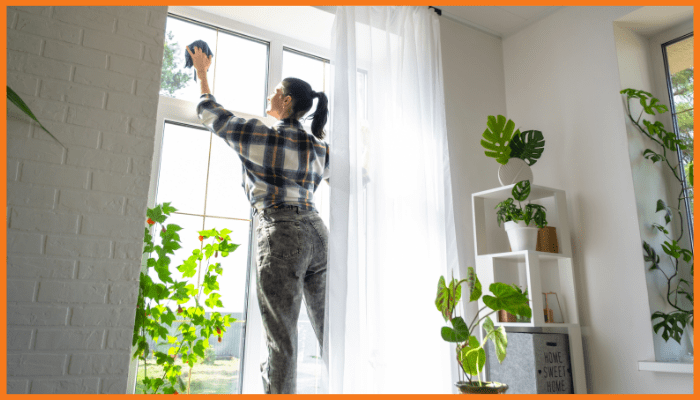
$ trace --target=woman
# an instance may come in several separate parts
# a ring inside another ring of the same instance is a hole
[[[328,99],[324,93],[313,92],[309,84],[297,78],[285,78],[268,98],[267,114],[279,120],[271,129],[256,119],[247,120],[235,116],[218,104],[210,93],[206,73],[212,61],[196,46],[193,52],[187,47],[200,80],[201,99],[197,109],[198,116],[209,130],[223,138],[238,154],[242,162],[246,194],[255,210],[257,223],[257,291],[263,324],[267,334],[268,358],[261,367],[265,392],[270,393],[296,393],[297,338],[297,322],[303,293],[310,319],[319,343],[322,349],[328,240],[328,231],[314,206],[313,194],[322,180],[329,177],[329,147],[321,140],[324,136],[323,128],[328,118]],[[298,120],[310,110],[314,98],[318,98],[317,110],[312,114],[312,135],[305,132]]]

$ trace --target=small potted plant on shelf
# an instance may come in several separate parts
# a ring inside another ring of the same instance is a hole
[[[450,321],[451,326],[442,327],[441,334],[443,340],[456,344],[456,355],[458,363],[462,371],[466,376],[467,381],[461,380],[455,384],[463,394],[495,394],[504,393],[508,388],[507,384],[496,382],[482,382],[479,376],[485,364],[485,353],[484,346],[489,339],[493,342],[499,363],[505,359],[506,355],[507,339],[506,332],[503,326],[496,329],[490,315],[502,310],[531,319],[531,309],[528,304],[529,300],[526,295],[510,285],[497,282],[490,285],[489,289],[494,296],[484,295],[482,300],[486,306],[479,311],[468,326],[461,316],[456,316],[455,309],[461,297],[461,283],[468,283],[469,302],[478,301],[482,296],[482,289],[473,267],[468,267],[468,278],[459,281],[453,278],[447,286],[444,276],[439,278],[437,297],[435,303],[446,322]],[[486,336],[481,343],[473,334],[482,321]],[[487,308],[491,309],[480,319],[480,314]],[[476,376],[478,380],[473,380],[471,376]]]
[[[502,185],[508,185],[523,180],[533,180],[533,175],[530,166],[534,165],[543,153],[545,141],[541,131],[535,130],[529,130],[521,133],[519,129],[514,131],[515,123],[502,115],[497,116],[488,116],[486,129],[482,135],[481,145],[486,149],[485,155],[494,158],[500,165],[498,175],[499,180]]]
[[[523,208],[521,203],[527,199],[531,190],[530,182],[527,180],[516,183],[511,192],[513,197],[505,200],[496,206],[497,212],[497,222],[499,227],[503,223],[508,236],[512,251],[527,250],[536,250],[538,229],[547,226],[546,213],[546,208],[541,205],[529,203]],[[518,202],[517,206],[514,201]]]

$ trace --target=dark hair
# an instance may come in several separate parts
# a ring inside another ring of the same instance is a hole
[[[308,83],[298,78],[289,77],[282,80],[282,84],[284,88],[284,94],[292,97],[292,109],[291,118],[299,119],[305,115],[312,107],[314,98],[318,98],[318,104],[315,112],[307,117],[313,119],[311,127],[312,134],[319,139],[323,139],[325,135],[323,129],[328,119],[328,99],[324,92],[314,92]]]

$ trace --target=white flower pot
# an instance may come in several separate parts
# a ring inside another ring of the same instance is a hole
[[[536,250],[538,228],[535,226],[528,226],[522,221],[515,222],[511,221],[503,223],[510,242],[511,251],[530,250]],[[535,223],[532,220],[531,223]]]
[[[529,180],[532,185],[533,183],[533,174],[531,168],[524,160],[517,158],[510,158],[506,164],[500,166],[498,172],[498,178],[502,186],[505,186],[516,183],[523,180]]]

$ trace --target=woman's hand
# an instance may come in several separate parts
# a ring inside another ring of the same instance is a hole
[[[206,56],[199,47],[194,46],[194,54],[188,46],[186,49],[192,58],[193,62],[193,66],[200,76],[206,76],[206,73],[209,68],[210,67],[213,55]]]

